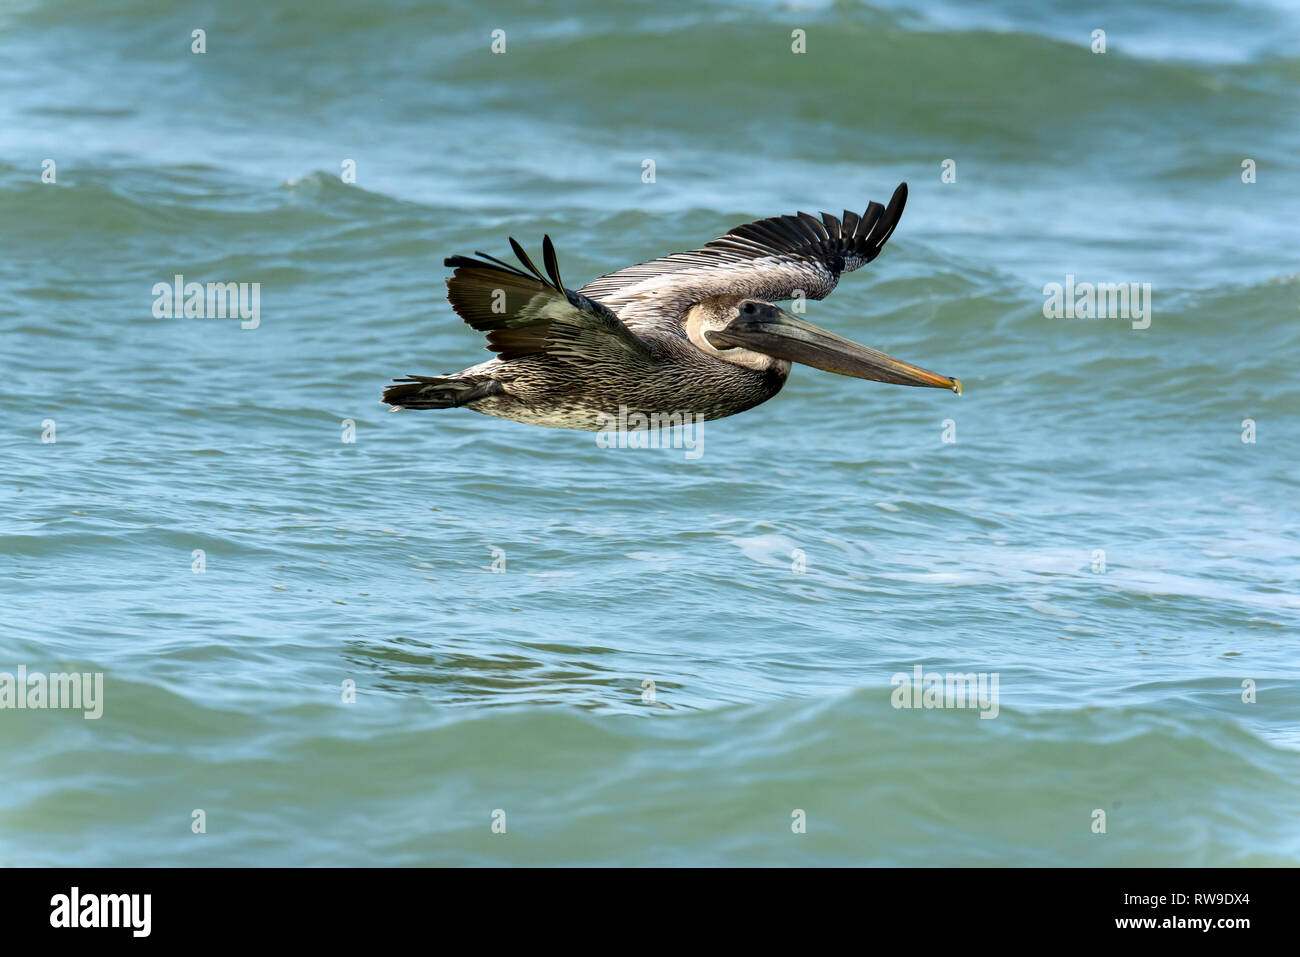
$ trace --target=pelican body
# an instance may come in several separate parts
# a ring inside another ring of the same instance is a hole
[[[514,238],[509,240],[522,269],[480,252],[477,259],[455,255],[444,262],[455,271],[447,281],[450,305],[473,328],[484,333],[495,358],[453,374],[399,378],[382,393],[391,410],[460,408],[540,426],[605,431],[614,423],[717,419],[750,409],[780,392],[795,362],[852,377],[961,392],[961,381],[927,371],[823,330],[773,303],[798,298],[822,299],[834,289],[841,275],[873,261],[899,222],[908,193],[901,183],[887,207],[872,201],[863,214],[781,216],[741,225],[701,248],[617,270],[574,291],[563,286],[550,236],[543,238],[543,273]]]

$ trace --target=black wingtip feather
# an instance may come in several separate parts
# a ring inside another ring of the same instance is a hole
[[[757,248],[812,257],[819,260],[836,276],[845,268],[854,269],[873,260],[898,223],[907,197],[907,185],[904,181],[896,187],[888,206],[872,201],[862,216],[845,209],[842,220],[824,211],[819,218],[805,213],[767,218],[735,227],[722,237],[706,245],[705,250],[717,248],[745,253]]]
[[[495,257],[480,251],[475,253],[489,262],[517,276],[528,278],[528,274],[516,266],[507,263]]]
[[[527,274],[519,269],[480,251],[476,251],[475,255],[483,258],[477,259],[460,255],[451,256],[444,259],[444,266],[451,268],[459,268],[464,267],[497,271],[502,271],[512,275],[527,278]]]
[[[565,292],[558,268],[558,259],[551,238],[547,234],[543,239],[543,260],[546,270],[546,276],[541,272],[518,241],[510,236],[509,241],[514,253],[527,272],[481,251],[474,253],[479,259],[458,255],[448,257],[444,259],[444,266],[452,268],[467,267],[503,271],[518,277],[534,278],[561,292]]]
[[[859,219],[854,232],[853,237],[857,242],[862,243],[868,239],[875,228],[885,208],[882,204],[872,201]]]
[[[541,272],[535,265],[524,249],[513,237],[509,237],[509,241],[511,245],[513,252],[523,265],[539,280],[546,282],[546,279]]]
[[[564,287],[559,274],[557,258],[551,239],[548,234],[543,236],[543,258],[547,273],[557,290],[563,291]]]
[[[902,182],[896,189],[881,219],[881,223],[877,231],[879,235],[871,238],[877,252],[888,239],[898,224],[907,200],[908,191],[906,182]]]

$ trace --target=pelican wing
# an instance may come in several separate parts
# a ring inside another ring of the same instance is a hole
[[[599,302],[562,286],[552,242],[547,235],[542,246],[546,275],[538,270],[521,246],[512,237],[509,242],[526,271],[479,252],[480,260],[458,255],[445,259],[445,265],[456,269],[447,282],[449,300],[456,312],[473,328],[486,333],[489,348],[505,359],[544,353],[560,359],[583,362],[601,358],[650,362],[650,351],[646,344],[629,330],[613,312]]]
[[[895,229],[907,199],[907,185],[899,184],[887,207],[872,201],[861,216],[846,210],[842,219],[823,212],[819,218],[806,213],[769,218],[739,226],[701,248],[628,267],[596,279],[579,289],[580,294],[595,297],[628,320],[684,310],[697,302],[719,295],[740,295],[772,301],[788,300],[800,295],[821,300],[835,288],[841,273],[854,270],[872,261]]]

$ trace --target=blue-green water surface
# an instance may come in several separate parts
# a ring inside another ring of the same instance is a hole
[[[1294,864],[1300,860],[1300,546],[1297,472],[1300,330],[1300,12],[1257,1],[945,4],[659,0],[653,3],[194,3],[16,0],[0,16],[0,672],[102,672],[103,717],[72,710],[0,710],[0,864],[910,864]],[[392,375],[456,371],[488,355],[443,299],[444,256],[554,237],[568,282],[701,243],[736,224],[780,212],[861,209],[905,179],[912,193],[902,223],[879,259],[807,309],[809,320],[965,382],[965,396],[865,382],[797,366],[783,394],[745,414],[705,424],[697,459],[678,449],[601,449],[589,433],[545,430],[459,411],[389,414],[377,396]],[[155,317],[153,287],[180,274],[190,281],[260,282],[259,320]],[[1150,283],[1150,326],[1119,318],[1047,318],[1044,285],[1075,281]],[[924,672],[998,675],[998,710],[894,708],[893,675]]]

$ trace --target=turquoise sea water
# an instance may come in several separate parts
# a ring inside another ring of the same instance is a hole
[[[103,673],[103,717],[67,710],[0,710],[0,864],[1296,864],[1300,856],[1300,537],[1297,528],[1300,311],[1300,10],[1267,2],[934,4],[689,2],[545,4],[18,2],[0,10],[0,671]],[[845,335],[965,381],[965,396],[869,383],[797,367],[782,394],[748,413],[704,425],[702,450],[599,448],[591,434],[538,429],[460,411],[388,414],[377,395],[393,375],[455,371],[487,356],[443,299],[443,256],[554,237],[568,282],[698,244],[739,223],[780,212],[862,209],[906,179],[912,194],[885,253],[806,316]],[[260,321],[154,317],[154,285],[186,280],[260,283]],[[1044,285],[1076,281],[1151,283],[1151,321],[1044,317]],[[893,708],[893,675],[924,672],[998,675],[996,718],[972,709]]]

